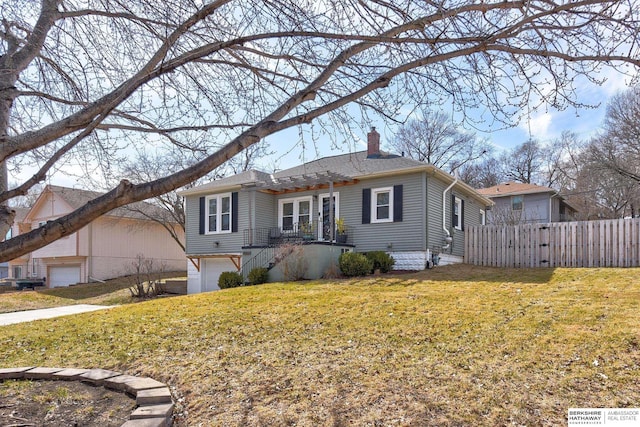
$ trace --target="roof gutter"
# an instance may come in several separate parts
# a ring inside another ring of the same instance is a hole
[[[488,197],[479,193],[472,187],[467,184],[463,181],[460,181],[458,177],[450,174],[430,164],[424,164],[412,168],[400,169],[396,169],[379,173],[364,175],[357,175],[353,177],[354,179],[363,180],[397,175],[398,174],[407,174],[422,171],[426,171],[445,180],[453,180],[450,187],[457,184],[461,187],[461,191],[467,194],[482,204],[488,207],[493,206],[495,203]]]

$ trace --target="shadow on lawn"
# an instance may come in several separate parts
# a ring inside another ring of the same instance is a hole
[[[37,290],[37,292],[62,298],[76,300],[81,300],[98,297],[104,295],[123,289],[127,289],[135,284],[135,276],[131,275],[108,280],[103,283],[77,284],[67,287],[63,287],[48,289]],[[182,271],[156,273],[151,275],[150,279],[153,280],[173,278],[186,276],[186,272]]]
[[[466,264],[457,264],[455,265],[439,266],[434,268],[400,276],[408,280],[456,281],[492,282],[497,283],[509,282],[520,283],[548,283],[551,279],[556,269],[554,268],[513,268],[485,267]]]

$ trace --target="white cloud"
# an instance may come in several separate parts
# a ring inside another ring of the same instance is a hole
[[[550,130],[553,117],[550,112],[532,114],[527,121],[520,124],[520,128],[524,130],[532,138],[541,141],[548,139],[550,136]]]

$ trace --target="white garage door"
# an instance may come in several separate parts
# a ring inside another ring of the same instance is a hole
[[[231,260],[227,258],[216,258],[212,259],[203,259],[202,278],[202,291],[205,292],[219,290],[218,280],[221,273],[227,271],[237,271],[237,269]]]
[[[48,278],[50,287],[57,287],[66,286],[80,282],[80,267],[78,264],[73,266],[66,266],[50,267],[49,270],[50,277]]]

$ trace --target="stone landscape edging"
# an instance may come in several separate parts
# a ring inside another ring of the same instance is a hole
[[[169,387],[165,384],[151,378],[126,375],[117,372],[101,369],[51,368],[39,367],[0,368],[0,381],[11,379],[36,380],[72,380],[84,382],[96,386],[102,386],[107,389],[124,393],[135,398],[137,406],[122,427],[170,427],[172,423],[172,416],[174,406]]]

